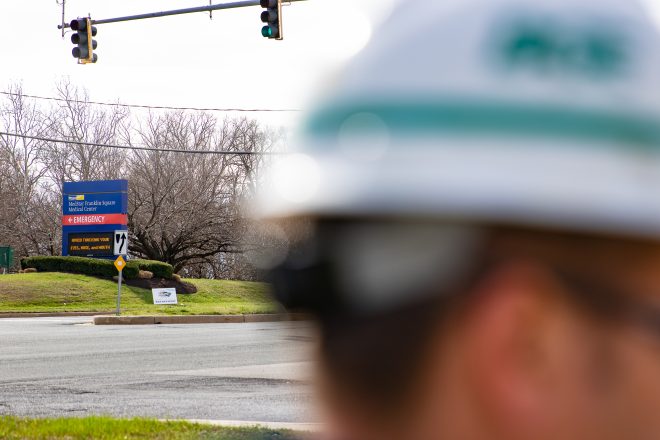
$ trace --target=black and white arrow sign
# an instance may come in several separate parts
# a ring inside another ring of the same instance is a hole
[[[128,231],[124,230],[116,230],[114,236],[114,255],[127,255],[128,241]]]

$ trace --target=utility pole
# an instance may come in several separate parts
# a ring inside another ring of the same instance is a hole
[[[65,25],[66,27],[65,20],[65,16],[66,0],[60,0],[62,1],[56,0],[56,3],[62,7],[61,20],[61,25],[57,26],[59,27],[57,28],[62,30],[61,34],[63,39],[65,35]]]

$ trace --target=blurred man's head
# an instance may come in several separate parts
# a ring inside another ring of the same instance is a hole
[[[402,439],[660,439],[660,380],[654,376],[660,365],[660,85],[660,38],[639,4],[629,0],[491,0],[450,1],[410,0],[402,4],[365,52],[356,59],[307,126],[302,154],[288,156],[275,166],[261,209],[267,217],[308,220],[304,227],[286,221],[289,247],[274,272],[276,294],[285,305],[310,311],[320,321],[322,386],[331,426],[339,440]]]
[[[493,228],[479,231],[481,242],[472,257],[478,263],[455,284],[428,286],[430,295],[407,305],[366,317],[359,312],[335,311],[327,317],[321,308],[323,394],[331,416],[331,427],[341,433],[341,439],[449,439],[453,438],[524,439],[585,439],[656,438],[660,433],[656,409],[660,403],[660,381],[654,376],[660,361],[660,246],[643,241],[507,228]]]

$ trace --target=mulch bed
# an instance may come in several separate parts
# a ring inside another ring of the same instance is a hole
[[[124,283],[130,286],[146,289],[159,288],[176,288],[177,294],[192,294],[197,292],[196,286],[190,283],[181,281],[177,281],[173,279],[155,278],[156,277],[149,279],[133,279],[125,280]]]

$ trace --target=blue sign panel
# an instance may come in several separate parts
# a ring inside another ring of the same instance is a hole
[[[90,194],[63,194],[63,215],[90,214],[102,214],[127,213],[127,200],[126,193],[94,193]]]
[[[72,182],[65,182],[63,186],[62,221],[62,255],[87,255],[102,258],[114,258],[113,250],[101,242],[108,234],[118,230],[127,228],[128,196],[128,180],[108,180],[106,181]]]

